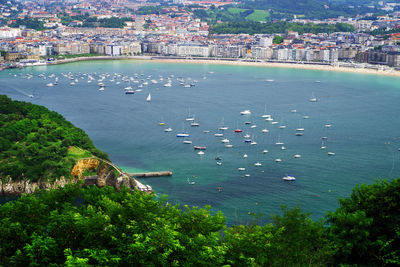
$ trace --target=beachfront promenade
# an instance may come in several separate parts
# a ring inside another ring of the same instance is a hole
[[[266,67],[275,68],[293,68],[300,69],[317,70],[355,73],[394,76],[400,77],[400,70],[383,65],[374,65],[363,63],[356,63],[340,62],[330,63],[306,61],[291,61],[269,60],[237,58],[196,57],[187,57],[165,56],[154,56],[144,55],[142,56],[104,56],[80,57],[35,63],[23,65],[25,67],[40,65],[53,65],[70,63],[82,61],[111,60],[144,60],[169,63],[180,63],[203,64],[241,65]]]

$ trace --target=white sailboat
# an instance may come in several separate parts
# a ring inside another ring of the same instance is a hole
[[[228,127],[224,125],[224,118],[222,118],[221,125],[218,129],[219,130],[228,130]]]
[[[310,99],[308,100],[311,102],[317,102],[318,100],[315,96],[313,92],[312,95]]]
[[[266,109],[266,105],[265,103],[264,114],[260,117],[265,118],[271,117],[271,115],[267,114],[266,111],[267,107]]]
[[[182,123],[182,133],[178,133],[177,132],[176,137],[189,137],[189,134],[187,133],[185,133],[184,128],[184,123]]]
[[[186,121],[193,121],[196,119],[191,115],[190,108],[189,106],[188,118],[187,116]]]
[[[146,99],[147,102],[150,102],[151,100],[151,95],[150,92]]]

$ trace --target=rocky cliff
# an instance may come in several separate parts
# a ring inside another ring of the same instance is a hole
[[[66,179],[65,177],[61,177],[52,182],[44,181],[40,180],[33,182],[26,180],[13,181],[9,178],[0,178],[0,195],[20,195],[24,193],[32,193],[38,189],[53,189],[64,186],[69,183],[74,183],[82,180],[84,186],[88,186],[95,185],[100,187],[107,186],[112,186],[118,190],[123,186],[134,189],[136,185],[135,180],[123,175],[116,175],[116,172],[114,168],[106,163],[102,162],[96,158],[92,158],[90,159],[86,159],[78,160],[72,169],[71,174],[72,178]],[[94,175],[86,176],[84,175],[89,172]]]

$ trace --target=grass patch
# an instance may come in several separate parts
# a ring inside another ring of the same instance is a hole
[[[94,156],[90,152],[81,148],[73,146],[72,146],[68,148],[68,157],[77,160],[84,158],[88,158]]]
[[[254,12],[247,16],[246,19],[246,20],[257,21],[265,21],[266,19],[266,18],[270,17],[270,13],[268,11],[262,10],[254,10]]]
[[[228,12],[232,14],[239,14],[247,9],[237,8],[228,8]]]
[[[82,175],[84,177],[92,176],[96,176],[97,175],[97,171],[90,170],[86,169],[86,171],[85,169]]]

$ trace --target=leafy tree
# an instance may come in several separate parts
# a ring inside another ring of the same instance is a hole
[[[282,37],[278,35],[276,35],[273,40],[273,44],[280,44],[284,41],[283,37]]]
[[[371,185],[361,185],[354,188],[350,197],[339,200],[340,207],[334,212],[328,214],[328,220],[333,241],[337,247],[336,262],[344,264],[359,264],[369,266],[378,266],[394,264],[400,265],[400,178],[391,182],[380,180]]]
[[[85,189],[79,184],[69,185],[62,189],[39,192],[33,195],[24,195],[19,199],[0,206],[0,226],[2,230],[0,237],[0,265],[25,265],[41,266],[51,264],[55,266],[81,264],[109,266],[169,266],[174,265],[203,266],[222,265],[225,253],[224,246],[219,243],[220,235],[219,231],[224,228],[225,219],[220,212],[211,216],[209,207],[205,209],[174,206],[170,205],[164,200],[155,200],[154,195],[136,191],[132,192],[125,188],[118,192],[110,187],[101,188],[93,187]],[[79,199],[81,204],[75,205]]]

